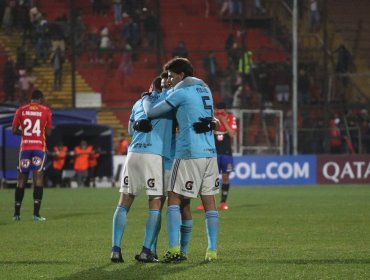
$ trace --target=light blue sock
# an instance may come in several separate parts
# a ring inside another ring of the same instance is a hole
[[[172,248],[176,246],[179,246],[179,234],[181,223],[181,219],[180,206],[178,205],[170,205],[167,209],[167,229],[169,245],[169,248]]]
[[[149,211],[149,215],[147,219],[145,231],[145,235],[144,242],[143,246],[148,249],[150,250],[152,244],[156,236],[156,232],[158,221],[160,218],[160,211],[157,209],[150,209]]]
[[[193,224],[192,220],[182,220],[182,224],[180,230],[180,245],[181,243],[180,251],[186,254],[187,254],[188,250],[188,245],[190,240],[192,228],[192,224]]]
[[[155,236],[154,240],[151,247],[151,252],[155,254],[156,254],[157,248],[157,246],[158,236],[161,229],[161,212],[157,221]]]
[[[123,206],[119,205],[118,205],[115,212],[113,217],[112,230],[112,247],[116,246],[117,247],[121,247],[121,242],[124,231],[127,218],[128,209]]]
[[[208,211],[205,213],[206,221],[206,226],[208,242],[208,250],[217,250],[218,226],[219,227],[218,211],[212,210],[214,211]]]

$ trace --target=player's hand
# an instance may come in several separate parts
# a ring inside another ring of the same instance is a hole
[[[216,122],[211,118],[199,118],[199,122],[197,122],[193,123],[193,127],[196,133],[203,133],[208,132],[214,130],[216,126]]]
[[[150,96],[152,92],[144,92],[142,93],[141,94],[141,98],[142,98],[146,96]]]
[[[142,120],[135,121],[133,127],[133,129],[140,132],[143,132],[147,133],[151,131],[152,129],[152,125],[150,120],[148,119],[140,119]]]

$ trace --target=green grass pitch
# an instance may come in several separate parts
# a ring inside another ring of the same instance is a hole
[[[0,189],[0,279],[194,279],[370,279],[370,186],[308,186],[306,187],[264,187],[232,188],[229,200],[230,211],[220,212],[220,224],[218,260],[212,263],[203,263],[207,243],[204,222],[204,214],[195,210],[199,200],[192,201],[194,223],[188,261],[178,264],[138,264],[133,257],[141,248],[144,235],[144,226],[147,214],[146,196],[143,194],[138,197],[131,210],[123,241],[123,253],[125,264],[112,264],[109,259],[111,244],[111,221],[118,199],[118,190],[109,188],[95,189],[90,188],[70,189],[45,189],[41,214],[47,218],[47,222],[35,222],[31,220],[32,210],[32,191],[27,189],[23,204],[20,222],[12,222],[14,193],[12,189]],[[158,248],[161,255],[167,250],[165,216],[165,210],[162,215],[163,221]]]

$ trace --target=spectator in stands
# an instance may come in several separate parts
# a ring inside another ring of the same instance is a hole
[[[266,13],[266,10],[262,4],[261,0],[254,0],[254,14],[257,15],[262,15]]]
[[[18,88],[19,90],[19,102],[20,104],[24,104],[29,98],[30,92],[33,90],[34,82],[36,79],[35,77],[28,75],[27,71],[24,69],[20,69],[19,72]]]
[[[119,24],[121,22],[122,16],[122,0],[112,0],[113,5],[114,15],[115,24]]]
[[[254,66],[253,63],[253,53],[250,51],[245,51],[245,52],[240,58],[238,64],[238,71],[241,75],[244,82],[250,84],[248,85],[252,85],[252,71]]]
[[[29,16],[29,12],[30,8],[28,1],[20,1],[18,8],[18,13],[17,18],[18,16],[18,21],[19,29],[22,30],[22,44],[24,45],[27,39],[29,40],[31,39],[31,35],[32,27]]]
[[[317,0],[309,0],[309,4],[310,18],[309,16],[310,22],[310,31],[312,32],[316,32],[319,30],[320,24],[320,17],[319,13],[318,4]]]
[[[49,40],[48,25],[47,18],[46,14],[42,14],[41,18],[39,20],[36,25],[35,34],[35,39],[36,43],[35,47],[36,51],[36,64],[40,63],[45,64],[48,57],[49,45]]]
[[[326,134],[324,126],[324,122],[322,118],[319,118],[315,123],[313,127],[312,142],[312,153],[315,154],[321,154],[325,153],[325,149],[324,145],[325,141],[325,136]]]
[[[107,53],[109,62],[113,61],[112,60],[112,51],[114,47],[114,45],[109,36],[109,31],[108,27],[105,27],[101,30],[100,35],[99,52],[98,54],[99,62],[103,62],[102,55],[102,53]]]
[[[349,79],[347,75],[349,71],[349,69],[351,62],[351,54],[347,48],[342,44],[332,53],[337,54],[337,58],[336,71],[340,76],[340,78],[344,86],[347,86],[348,84]]]
[[[219,14],[222,16],[240,16],[242,13],[242,1],[240,0],[224,0],[221,7]]]
[[[49,32],[51,43],[51,56],[53,56],[53,55],[57,49],[59,47],[63,56],[64,56],[65,48],[65,34],[63,28],[63,21],[61,18],[57,18],[56,20],[49,25]]]
[[[122,86],[123,84],[125,79],[131,75],[133,71],[132,52],[131,46],[127,43],[126,42],[125,49],[122,55],[120,65],[119,63],[118,71],[121,75],[120,82]]]
[[[299,68],[298,79],[298,100],[300,105],[308,105],[311,103],[310,92],[310,79],[305,69],[301,68],[300,70]]]
[[[88,163],[89,157],[89,155],[93,152],[93,148],[92,146],[88,146],[86,141],[82,139],[79,146],[74,147],[73,155],[75,156],[74,161],[75,178],[78,186],[83,186],[83,185],[87,178],[88,174],[89,162]]]
[[[102,14],[103,12],[103,0],[91,0],[91,5],[93,14],[98,15]]]
[[[17,46],[16,57],[16,68],[19,69],[25,69],[27,68],[26,63],[26,52],[24,47],[23,45],[18,47]]]
[[[231,108],[232,107],[233,99],[233,85],[232,76],[229,74],[226,75],[226,76],[222,78],[221,82],[220,91],[221,98],[224,103],[225,103],[227,108]]]
[[[14,20],[13,13],[13,8],[8,4],[5,9],[2,19],[2,27],[6,34],[10,34],[12,32]]]
[[[343,153],[344,149],[343,143],[344,144],[342,132],[340,128],[340,123],[341,121],[338,115],[335,115],[330,121],[330,152],[333,154],[339,154]]]
[[[358,117],[360,131],[361,133],[361,142],[362,146],[361,148],[363,153],[365,154],[370,153],[370,118],[367,110],[366,109],[362,109],[360,112],[359,119]]]
[[[29,16],[31,25],[35,28],[39,20],[41,19],[42,15],[38,9],[36,5],[32,5],[29,11]]]
[[[52,186],[54,187],[61,186],[62,184],[62,174],[65,162],[67,156],[68,148],[64,146],[63,142],[59,142],[56,146],[53,147],[53,150],[51,154],[53,158],[53,160],[52,164],[53,170],[52,174],[50,178],[52,182]]]
[[[185,43],[184,41],[180,41],[177,47],[173,49],[172,53],[172,57],[180,57],[187,58],[188,56],[188,51],[185,45]]]
[[[5,64],[4,65],[4,69],[3,74],[4,72],[3,81],[3,90],[5,94],[5,102],[8,102],[13,103],[15,100],[15,95],[14,97],[15,91],[15,86],[18,78],[17,75],[13,60],[9,57]]]
[[[122,29],[122,36],[125,41],[129,44],[134,51],[140,45],[141,41],[140,27],[138,23],[134,21],[132,17],[130,16],[129,15],[127,24],[124,25]]]
[[[212,90],[218,90],[217,76],[218,66],[217,60],[215,56],[213,51],[210,51],[204,59],[203,62],[203,66],[205,70],[206,74],[206,82],[211,89]]]
[[[148,47],[153,49],[155,50],[157,46],[157,38],[158,34],[157,33],[159,30],[159,23],[157,18],[155,15],[154,11],[150,11],[150,12],[145,8],[142,10],[145,12],[144,15],[145,16],[143,25],[147,40]]]
[[[52,54],[51,61],[51,63],[53,67],[54,77],[53,89],[54,91],[59,90],[61,90],[62,86],[62,75],[63,71],[64,57],[62,51],[60,47],[57,47],[56,51]]]

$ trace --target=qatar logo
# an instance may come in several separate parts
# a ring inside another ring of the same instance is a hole
[[[155,179],[151,178],[149,180],[148,178],[147,184],[149,188],[154,188],[155,186]]]
[[[128,184],[128,176],[125,176],[123,182],[125,183],[123,184],[127,186]]]
[[[185,188],[185,189],[190,190],[188,191],[192,190],[193,186],[193,181],[188,181],[187,183],[186,181]]]
[[[33,165],[36,166],[40,166],[42,163],[42,159],[39,157],[33,157],[32,160]]]
[[[22,168],[28,168],[30,165],[30,160],[26,159],[22,159],[20,162],[21,169]]]

